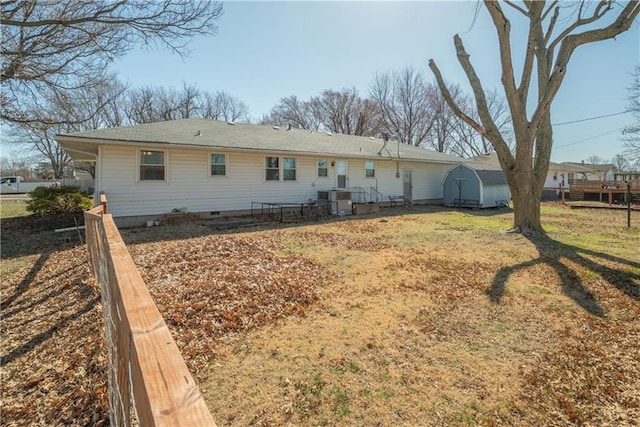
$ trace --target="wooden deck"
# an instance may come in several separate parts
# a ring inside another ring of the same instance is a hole
[[[597,202],[597,201],[592,202],[588,201],[573,201],[564,203],[572,209],[599,209],[622,210],[627,210],[627,205],[619,204],[614,204],[610,205],[606,203]],[[631,210],[636,211],[640,211],[640,205],[636,204],[631,206]]]
[[[569,187],[570,199],[574,201],[585,201],[589,199],[607,203],[612,206],[616,202],[627,203],[627,183],[619,181],[601,181],[573,180]],[[640,181],[631,181],[631,187],[630,189],[632,202],[640,198]],[[592,194],[596,197],[587,197]]]

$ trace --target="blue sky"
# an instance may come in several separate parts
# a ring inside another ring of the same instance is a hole
[[[194,39],[189,57],[181,58],[165,50],[133,50],[113,65],[119,77],[133,86],[152,85],[181,87],[184,82],[208,91],[223,90],[239,98],[249,105],[252,118],[257,119],[270,110],[282,97],[293,95],[306,99],[326,89],[357,88],[361,96],[366,97],[375,74],[411,66],[432,78],[426,62],[433,57],[448,82],[457,82],[470,91],[466,78],[456,58],[452,38],[459,33],[485,88],[500,87],[500,69],[495,30],[486,11],[482,7],[476,17],[476,1],[373,2],[355,1],[351,2],[226,2],[216,37]],[[640,61],[640,24],[636,21],[631,30],[615,39],[580,47],[571,60],[566,78],[553,106],[553,123],[560,123],[625,111],[632,70]],[[633,115],[627,114],[555,127],[552,161],[582,161],[593,154],[607,159],[623,151],[618,129],[633,122]],[[514,46],[523,45],[518,29],[518,20],[513,20]]]

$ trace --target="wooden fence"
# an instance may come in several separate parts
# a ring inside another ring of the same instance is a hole
[[[110,214],[105,196],[101,194],[101,204],[85,213],[86,238],[91,273],[100,286],[108,357],[108,371],[110,424],[117,427],[138,424],[145,426],[215,426],[213,419],[169,331],[128,251]]]

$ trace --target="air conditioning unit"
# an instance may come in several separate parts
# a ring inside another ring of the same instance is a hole
[[[330,210],[332,214],[352,214],[352,207],[351,192],[342,190],[332,190],[328,191],[318,191],[318,200],[326,200]]]

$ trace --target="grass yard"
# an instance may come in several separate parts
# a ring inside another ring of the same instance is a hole
[[[626,229],[626,211],[572,210],[558,204],[544,204],[543,219],[549,238],[531,240],[505,231],[511,224],[511,211],[460,211],[437,208],[386,210],[379,215],[300,225],[273,224],[237,230],[220,230],[213,222],[124,230],[122,234],[203,393],[218,425],[412,425],[634,425],[640,417],[640,358],[636,349],[640,338],[640,212],[632,212],[632,229]],[[50,231],[32,230],[22,246],[15,243],[20,237],[3,218],[2,343],[2,424],[96,425],[107,424],[99,297],[88,278],[77,236],[53,236]]]

